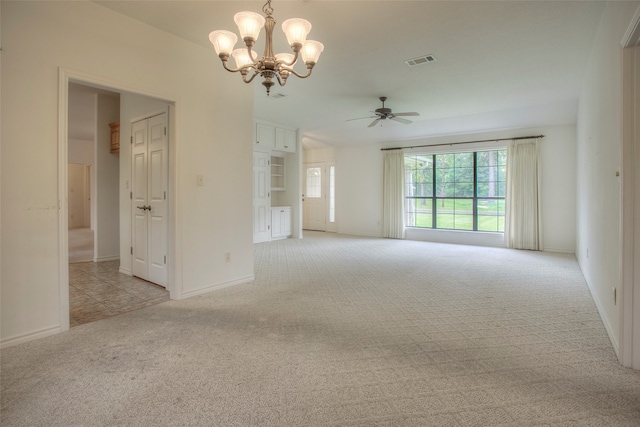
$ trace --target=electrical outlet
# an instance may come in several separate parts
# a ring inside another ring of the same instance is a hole
[[[227,262],[227,263],[231,261],[231,252],[226,252],[225,255],[225,262]]]

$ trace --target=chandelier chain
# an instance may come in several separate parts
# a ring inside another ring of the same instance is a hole
[[[271,0],[267,0],[267,1],[265,4],[262,9],[264,13],[268,16],[271,16],[273,12],[273,8],[271,6]]]

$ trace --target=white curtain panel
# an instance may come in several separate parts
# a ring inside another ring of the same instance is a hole
[[[383,202],[384,206],[383,217],[383,237],[400,239],[404,239],[405,235],[404,212],[404,179],[405,175],[404,170],[404,154],[402,150],[389,150],[384,152],[384,165]]]
[[[505,233],[506,244],[510,248],[530,250],[542,250],[540,215],[540,184],[541,180],[540,173],[540,151],[538,138],[529,140],[514,140],[509,142],[507,150],[506,204]]]

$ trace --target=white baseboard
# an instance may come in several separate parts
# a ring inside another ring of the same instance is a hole
[[[119,260],[120,258],[119,254],[114,256],[110,256],[94,257],[93,262],[102,262]]]
[[[544,252],[561,253],[570,254],[574,254],[574,256],[576,252],[575,249],[570,249],[554,248],[550,248],[544,247],[543,250]]]
[[[251,275],[246,277],[237,279],[232,281],[211,285],[200,288],[182,293],[177,299],[184,299],[214,291],[233,286],[240,284],[249,282],[255,280],[255,275]]]
[[[584,277],[593,300],[595,304],[606,331],[618,360],[620,360],[620,351],[618,341],[616,336],[613,331],[604,314],[605,312],[594,290],[590,277],[586,274],[585,270],[578,261],[578,265]]]
[[[44,338],[53,335],[62,332],[61,326],[57,325],[26,333],[2,340],[0,343],[0,349],[2,349],[38,339]]]
[[[359,232],[355,231],[349,231],[341,230],[339,231],[332,231],[331,233],[341,234],[360,237],[382,238],[382,234],[368,233]],[[308,230],[306,231],[310,231],[312,230]]]
[[[121,266],[119,268],[119,272],[125,274],[129,276],[133,276],[132,272],[126,268],[125,268]]]

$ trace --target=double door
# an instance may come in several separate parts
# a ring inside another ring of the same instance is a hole
[[[168,155],[167,112],[132,123],[132,233],[133,275],[165,287],[167,286],[168,206],[167,196],[168,182]]]

